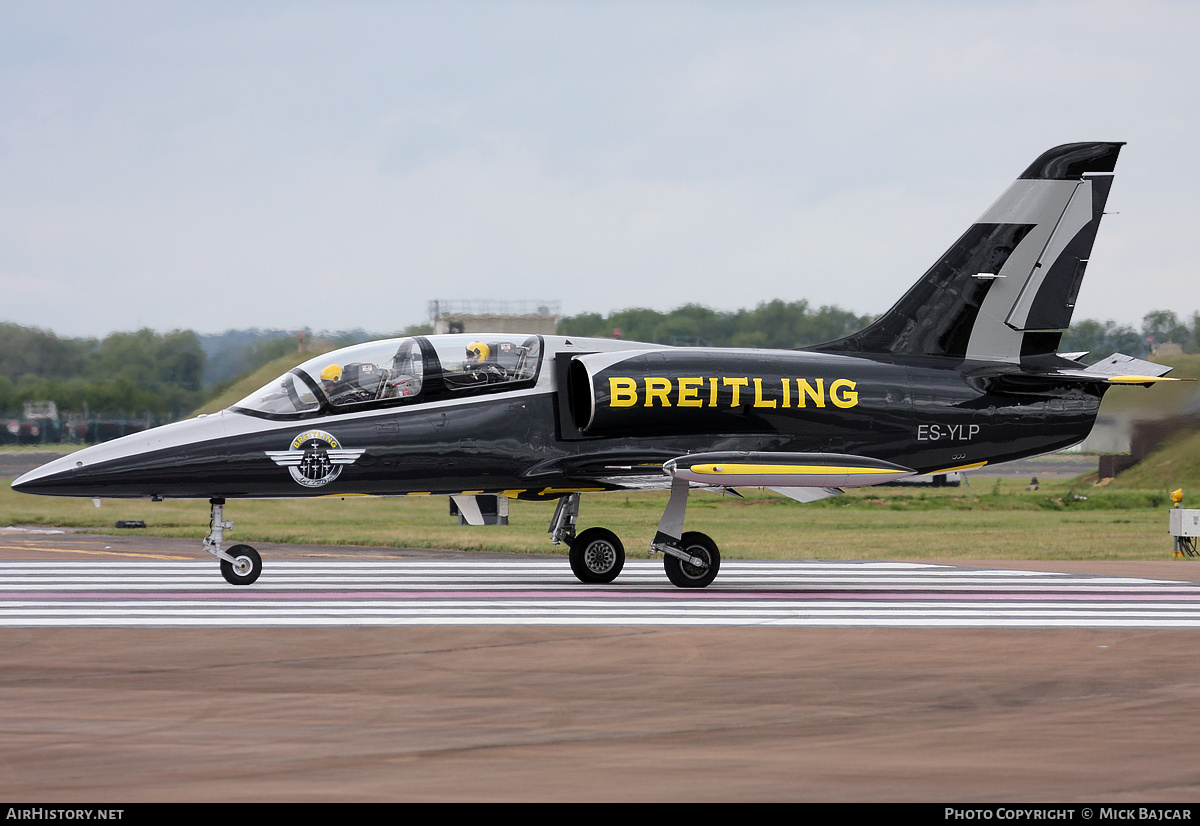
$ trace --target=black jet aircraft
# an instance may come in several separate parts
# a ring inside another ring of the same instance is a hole
[[[707,587],[721,564],[718,547],[706,534],[683,530],[689,490],[764,487],[804,502],[914,475],[970,469],[1063,449],[1086,438],[1110,385],[1160,381],[1167,368],[1117,354],[1089,367],[1056,349],[1069,323],[1108,195],[1121,142],[1060,145],[1040,156],[891,309],[864,330],[839,340],[798,350],[683,348],[570,336],[485,334],[413,336],[358,345],[312,358],[225,410],[87,448],[25,474],[12,484],[19,492],[80,497],[206,498],[211,502],[210,532],[204,542],[230,584],[252,584],[262,571],[260,555],[247,544],[224,548],[224,504],[228,499],[348,495],[450,495],[470,522],[479,523],[478,495],[558,501],[549,531],[553,543],[568,543],[571,569],[585,583],[610,583],[621,571],[625,555],[621,539],[601,526],[575,533],[581,493],[663,487],[671,492],[650,551],[663,554],[667,577],[679,587]]]

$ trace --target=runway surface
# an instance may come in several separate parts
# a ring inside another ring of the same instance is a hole
[[[509,561],[347,560],[334,562],[270,560],[260,581],[246,588],[226,585],[212,562],[45,561],[0,562],[0,627],[398,626],[505,625],[994,628],[1200,628],[1200,585],[1184,581],[895,562],[726,561],[715,584],[703,590],[676,589],[668,584],[659,561],[630,560],[616,584],[586,587],[573,578],[562,559]]]
[[[1200,800],[1200,775],[1191,763],[1200,733],[1200,631],[1195,630],[1200,565],[1169,560],[1147,563],[727,563],[713,587],[693,593],[668,586],[660,562],[630,561],[619,582],[598,589],[575,582],[563,557],[516,557],[404,549],[259,546],[267,565],[260,583],[242,588],[226,585],[195,540],[10,531],[0,541],[0,797],[44,803],[158,801],[683,801],[1171,802]]]

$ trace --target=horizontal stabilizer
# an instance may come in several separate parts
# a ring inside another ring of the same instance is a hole
[[[1195,379],[1178,379],[1164,376],[1174,368],[1118,353],[1110,356],[1084,369],[1078,370],[1062,370],[1053,374],[1057,377],[1116,384],[1150,384],[1162,381],[1187,381]]]
[[[1084,372],[1104,375],[1108,377],[1129,376],[1134,375],[1160,377],[1169,372],[1172,368],[1168,366],[1155,363],[1118,353],[1114,353],[1108,357],[1088,367]]]
[[[843,454],[742,452],[690,454],[664,463],[664,471],[674,478],[696,483],[730,487],[788,487],[821,488],[856,487],[879,484],[914,475],[914,470],[879,460]]]

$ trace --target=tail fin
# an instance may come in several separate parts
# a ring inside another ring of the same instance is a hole
[[[829,352],[866,352],[902,355],[928,355],[1015,362],[1031,356],[1054,352],[1070,322],[1078,292],[1112,182],[1112,174],[1122,142],[1064,144],[1041,155],[996,202],[887,313],[858,333],[811,349]]]

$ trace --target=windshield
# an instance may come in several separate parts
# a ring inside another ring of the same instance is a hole
[[[320,410],[323,396],[334,408],[351,408],[367,403],[383,400],[402,400],[418,396],[423,386],[423,360],[418,343],[412,337],[367,343],[317,356],[269,383],[237,403],[233,408],[273,416],[287,416]]]
[[[289,373],[272,381],[234,405],[234,409],[242,408],[270,415],[294,414],[315,411],[320,408],[320,402],[310,388],[296,376]]]

